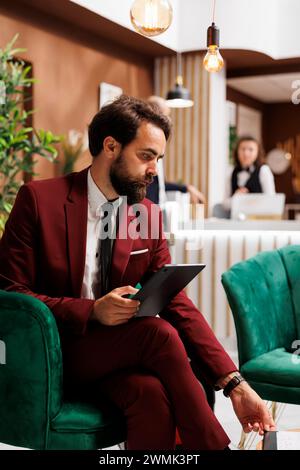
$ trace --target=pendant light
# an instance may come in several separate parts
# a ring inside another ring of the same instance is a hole
[[[207,52],[204,58],[203,62],[205,69],[209,72],[219,72],[222,68],[224,64],[224,61],[219,51],[219,28],[216,26],[214,21],[215,17],[215,6],[216,0],[213,0],[213,18],[212,25],[208,27],[207,34]]]
[[[166,97],[167,105],[171,108],[185,108],[192,107],[194,103],[191,98],[190,93],[188,89],[183,87],[182,66],[181,54],[177,52],[177,75],[175,85],[175,87],[167,93],[167,99]]]
[[[136,31],[145,36],[150,37],[159,35],[168,29],[171,24],[173,15],[173,10],[169,0],[135,0],[132,5],[130,11],[130,17],[132,24]]]

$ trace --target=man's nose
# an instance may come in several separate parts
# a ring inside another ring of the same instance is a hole
[[[157,175],[158,168],[157,163],[157,161],[154,161],[150,163],[147,170],[148,170],[147,173],[152,175],[155,176]]]

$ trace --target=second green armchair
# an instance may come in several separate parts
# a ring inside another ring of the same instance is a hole
[[[260,253],[254,257],[233,266],[222,275],[222,281],[234,318],[237,334],[239,362],[241,372],[251,385],[264,399],[278,402],[300,404],[300,246],[293,245],[277,250]],[[292,346],[296,346],[294,354],[290,353]]]

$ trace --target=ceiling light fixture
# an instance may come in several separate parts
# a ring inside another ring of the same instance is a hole
[[[130,18],[133,26],[138,33],[148,37],[156,36],[166,31],[171,24],[173,16],[173,10],[169,0],[135,0],[132,5],[130,11]]]
[[[224,64],[224,61],[219,51],[219,28],[215,24],[215,10],[216,0],[213,0],[213,18],[212,25],[208,28],[207,33],[207,52],[204,58],[203,62],[205,69],[209,72],[219,72],[222,68]]]
[[[167,93],[167,105],[171,108],[185,108],[192,107],[194,103],[191,98],[190,93],[188,89],[183,87],[182,66],[182,61],[181,54],[177,52],[177,75],[175,85],[175,87]]]

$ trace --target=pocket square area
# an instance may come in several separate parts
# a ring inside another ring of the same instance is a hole
[[[145,249],[133,251],[130,253],[130,256],[135,255],[141,254],[145,253],[149,251],[148,247],[147,249]]]

